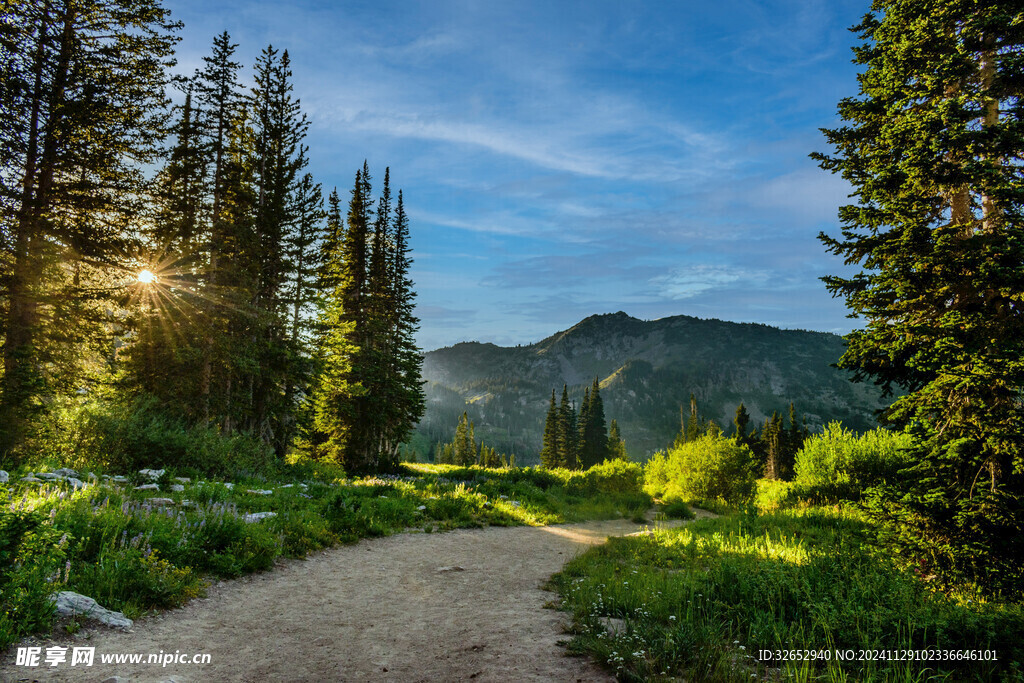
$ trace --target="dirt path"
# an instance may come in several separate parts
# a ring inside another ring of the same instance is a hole
[[[544,527],[494,527],[437,534],[408,533],[328,550],[303,561],[288,561],[274,571],[213,586],[206,598],[156,618],[140,620],[131,633],[101,629],[61,644],[96,648],[95,664],[89,668],[62,663],[53,668],[15,666],[13,651],[4,660],[0,670],[4,681],[101,681],[116,675],[134,682],[174,680],[178,683],[211,681],[605,681],[613,679],[587,659],[567,657],[557,642],[564,639],[565,614],[542,607],[555,596],[539,586],[577,553],[612,536],[634,533],[641,527],[625,520]],[[100,654],[155,653],[210,653],[210,664],[140,664],[100,665]]]

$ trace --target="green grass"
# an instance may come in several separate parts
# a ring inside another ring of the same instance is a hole
[[[493,525],[538,525],[581,520],[637,517],[650,507],[651,499],[639,490],[639,479],[623,477],[623,467],[597,468],[589,473],[409,464],[397,475],[348,479],[341,469],[314,462],[282,464],[225,481],[201,480],[195,468],[169,469],[159,481],[160,491],[135,491],[142,478],[134,473],[126,485],[98,484],[77,491],[64,484],[23,484],[17,481],[27,470],[22,467],[0,491],[0,648],[29,633],[48,629],[53,615],[46,598],[52,591],[67,589],[88,595],[107,608],[118,610],[133,618],[153,610],[178,606],[201,594],[209,577],[228,578],[270,568],[278,557],[299,557],[329,546],[404,531],[436,532],[449,529]],[[183,492],[169,492],[174,476],[191,476]],[[248,523],[245,514],[272,511],[276,516]],[[153,498],[171,498],[175,504],[163,506],[151,504]]]
[[[810,508],[762,515],[740,514],[694,522],[683,528],[657,531],[654,535],[613,539],[573,560],[551,581],[573,619],[572,650],[591,653],[624,680],[682,680],[743,681],[758,680],[895,681],[1024,680],[1024,612],[1019,605],[984,602],[973,595],[945,595],[934,590],[931,582],[895,566],[888,557],[871,549],[872,530],[858,514],[849,510]],[[999,661],[938,663],[876,661],[865,663],[759,662],[759,650],[919,650],[925,648],[994,651]]]

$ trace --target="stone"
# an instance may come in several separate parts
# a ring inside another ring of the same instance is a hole
[[[173,492],[184,492],[185,488],[182,484],[172,484],[169,489]]]
[[[76,478],[80,475],[74,470],[69,468],[62,468],[54,470],[54,474],[56,474],[62,477],[71,477]]]
[[[152,480],[158,479],[165,474],[165,470],[163,469],[156,470],[152,469],[142,469],[138,473]]]
[[[234,488],[234,484],[229,482],[228,483],[224,483],[224,485],[227,489],[231,490]]]
[[[80,615],[95,619],[108,626],[126,629],[131,628],[134,622],[119,612],[115,612],[102,607],[93,598],[69,591],[60,591],[55,596],[51,596],[51,601],[55,603],[57,615],[70,616]]]
[[[90,485],[76,478],[72,477],[68,477],[65,481],[75,489],[82,489],[86,488]]]
[[[130,480],[125,476],[119,475],[112,477],[111,481],[112,481],[116,483],[126,483]]]
[[[0,470],[0,483],[7,483],[9,480],[9,476],[10,476],[8,472],[3,470]]]
[[[252,513],[244,515],[243,520],[248,523],[252,523],[277,516],[277,513],[273,512],[259,512],[257,513]]]
[[[42,483],[44,481],[34,476],[29,475],[21,478],[20,481],[28,483]]]
[[[130,679],[125,678],[118,676],[112,676],[108,678],[103,680],[102,683],[130,683]]]
[[[135,490],[154,490],[159,491],[159,485],[154,483],[149,483],[151,484],[146,484],[135,487]]]
[[[463,567],[457,565],[453,566],[449,566],[439,567],[436,571],[440,573],[451,572],[458,572],[465,571]]]
[[[191,479],[188,477],[174,477],[173,480],[174,481],[181,484],[191,483]]]
[[[258,495],[272,495],[274,491],[270,490],[248,489],[247,492]]]
[[[175,503],[174,499],[158,497],[154,497],[148,499],[144,502],[154,506],[173,506]]]
[[[50,481],[62,479],[65,477],[55,472],[44,472],[42,473],[37,473],[36,476],[41,479]]]

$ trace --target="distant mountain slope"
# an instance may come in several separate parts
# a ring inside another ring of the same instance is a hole
[[[469,341],[426,353],[422,373],[427,382],[427,411],[418,430],[420,443],[451,439],[458,416],[466,409],[475,422],[477,436],[500,451],[515,452],[519,464],[535,463],[551,390],[566,384],[577,403],[596,375],[600,379],[607,420],[617,419],[632,457],[642,457],[670,443],[679,428],[680,406],[688,408],[691,391],[697,398],[700,412],[728,430],[737,405],[743,401],[757,425],[774,411],[784,412],[791,400],[812,429],[837,418],[855,429],[875,427],[873,411],[880,407],[879,392],[873,386],[849,382],[845,373],[831,366],[843,353],[842,337],[826,333],[785,330],[758,324],[744,324],[679,316],[645,322],[621,313],[590,316],[573,327],[534,344],[510,348]]]

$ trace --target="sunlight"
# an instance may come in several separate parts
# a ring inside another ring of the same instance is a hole
[[[141,271],[138,275],[137,278],[139,282],[145,284],[149,284],[155,281],[156,277],[150,270],[146,269]]]

